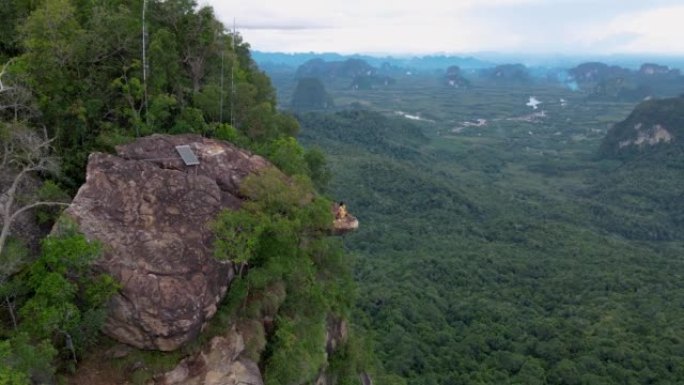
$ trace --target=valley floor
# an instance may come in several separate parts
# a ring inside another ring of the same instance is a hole
[[[557,88],[482,88],[469,91],[448,90],[423,82],[409,85],[399,91],[383,90],[364,93],[332,88],[336,101],[353,102],[379,112],[354,111],[301,115],[303,142],[324,148],[335,176],[330,190],[360,216],[361,230],[345,239],[348,249],[357,256],[356,279],[361,287],[357,309],[375,335],[377,351],[387,369],[407,379],[408,384],[672,384],[684,381],[684,307],[684,273],[681,193],[684,179],[682,167],[644,162],[623,162],[599,158],[598,146],[611,124],[624,119],[635,105],[629,103],[587,101],[584,95]],[[525,105],[531,95],[542,101],[543,116],[529,117],[536,111]],[[418,122],[395,114],[396,110],[431,120]]]

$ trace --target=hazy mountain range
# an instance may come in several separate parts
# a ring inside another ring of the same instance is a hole
[[[559,54],[550,54],[522,55],[485,52],[465,55],[439,54],[423,56],[381,56],[359,55],[345,55],[333,52],[321,53],[287,53],[254,51],[252,55],[254,60],[264,69],[272,69],[278,67],[297,67],[310,60],[316,58],[328,61],[337,61],[349,59],[361,59],[373,66],[379,67],[385,64],[415,70],[429,70],[442,69],[455,65],[463,69],[480,69],[493,67],[498,64],[515,63],[521,63],[529,67],[557,67],[570,68],[585,62],[598,61],[611,65],[616,65],[632,69],[637,69],[645,62],[656,62],[674,68],[684,69],[684,57],[678,56],[627,55],[583,56],[574,56]]]

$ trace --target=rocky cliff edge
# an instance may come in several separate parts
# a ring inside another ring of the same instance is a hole
[[[87,237],[101,241],[104,246],[103,256],[97,263],[97,268],[113,276],[122,286],[120,292],[112,299],[109,315],[104,328],[105,333],[118,340],[142,349],[173,350],[197,336],[207,321],[213,316],[233,277],[231,262],[219,262],[212,257],[212,234],[210,223],[223,208],[239,208],[241,201],[239,191],[240,182],[249,174],[271,165],[265,159],[227,143],[192,135],[171,136],[154,135],[117,148],[117,155],[94,153],[89,156],[86,182],[79,190],[66,214],[74,219]],[[197,165],[187,166],[175,148],[187,144],[200,161]]]

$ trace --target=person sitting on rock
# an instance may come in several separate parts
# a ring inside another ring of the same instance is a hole
[[[345,203],[341,201],[339,204],[336,215],[336,219],[344,219],[347,215],[347,209]]]

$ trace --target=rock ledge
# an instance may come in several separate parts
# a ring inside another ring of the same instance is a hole
[[[237,209],[240,205],[239,184],[246,176],[271,165],[263,158],[224,142],[193,135],[170,136],[166,135],[153,135],[117,148],[118,156],[99,153],[91,154],[88,162],[86,182],[79,190],[71,205],[65,212],[78,223],[81,230],[88,238],[102,241],[104,252],[96,267],[114,277],[123,287],[111,301],[109,315],[104,328],[105,333],[122,342],[144,349],[173,350],[197,336],[207,321],[213,316],[233,277],[232,263],[220,263],[212,257],[212,234],[210,223],[223,208]],[[175,149],[179,145],[189,145],[200,161],[197,166],[186,166]]]

